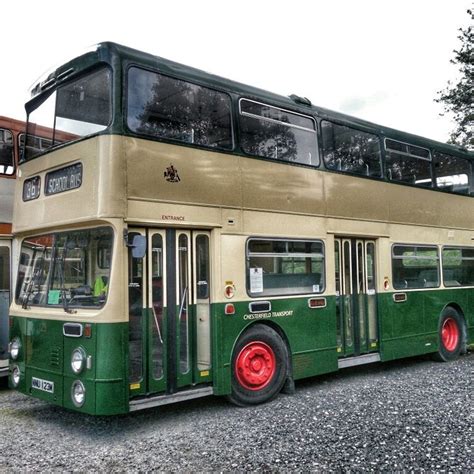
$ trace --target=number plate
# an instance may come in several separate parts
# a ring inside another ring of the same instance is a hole
[[[54,393],[54,382],[49,381],[41,379],[34,377],[32,377],[32,388],[36,389],[50,393]]]

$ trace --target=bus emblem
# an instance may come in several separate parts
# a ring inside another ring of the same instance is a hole
[[[175,183],[180,181],[180,178],[177,170],[171,163],[170,167],[168,167],[164,173],[164,176],[167,181]]]

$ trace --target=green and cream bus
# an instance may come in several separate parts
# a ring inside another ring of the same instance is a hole
[[[21,392],[73,410],[97,415],[116,414],[213,394],[226,396],[237,405],[249,405],[267,401],[283,390],[293,392],[295,380],[362,364],[425,354],[447,361],[457,358],[473,340],[474,312],[474,211],[473,154],[465,150],[387,128],[311,105],[308,99],[296,96],[282,97],[112,43],[105,43],[51,72],[33,88],[27,107],[26,151],[19,167],[14,210],[14,232],[20,251],[14,301],[10,309],[10,384]],[[55,130],[46,151],[29,142],[40,125]]]

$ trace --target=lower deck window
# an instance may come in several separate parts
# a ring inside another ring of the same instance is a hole
[[[255,239],[248,240],[247,251],[247,291],[252,296],[287,295],[321,293],[324,289],[324,247],[321,241],[269,239]]]
[[[392,261],[393,285],[395,289],[415,289],[439,287],[440,282],[439,273],[439,257],[437,247],[429,246],[394,245],[392,252]]]
[[[444,247],[442,251],[442,261],[444,285],[447,287],[466,286],[474,286],[474,248],[466,248]]]

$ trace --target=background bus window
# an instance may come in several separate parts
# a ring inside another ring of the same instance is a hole
[[[132,131],[154,137],[160,137],[207,147],[233,149],[231,121],[231,108],[230,97],[226,94],[204,87],[134,67],[129,70],[128,79],[128,99],[127,122],[128,126]]]
[[[47,138],[38,136],[30,135],[28,136],[27,153],[30,156],[41,153],[41,152],[50,148],[53,144],[52,137],[52,133],[49,134],[51,138]],[[20,161],[22,161],[24,157],[25,151],[25,145],[26,133],[19,134],[18,140],[20,152]]]
[[[437,247],[421,246],[393,245],[392,260],[393,284],[395,289],[433,288],[438,287],[440,283],[439,272],[439,257]]]
[[[0,175],[14,175],[14,159],[13,136],[11,131],[4,129],[0,129]]]
[[[247,288],[251,296],[280,295],[322,293],[324,289],[324,252],[323,243],[319,241],[293,241],[252,239],[248,241],[247,262]]]
[[[439,189],[455,193],[468,194],[470,193],[470,184],[472,173],[472,169],[471,164],[468,160],[443,153],[433,152],[433,158],[436,186]]]
[[[332,123],[328,121],[321,122],[323,152],[325,165],[329,169],[366,176],[380,178],[382,175],[380,143],[378,136],[348,127]]]
[[[463,286],[474,286],[474,248],[453,248],[445,247],[442,251],[442,257],[443,277],[444,285],[448,287]]]
[[[243,150],[248,154],[278,160],[293,162],[315,166],[319,165],[317,154],[317,142],[314,119],[274,107],[247,100],[240,100],[240,143]]]
[[[10,288],[10,251],[9,247],[5,246],[0,246],[0,291],[7,291],[9,294]]]

